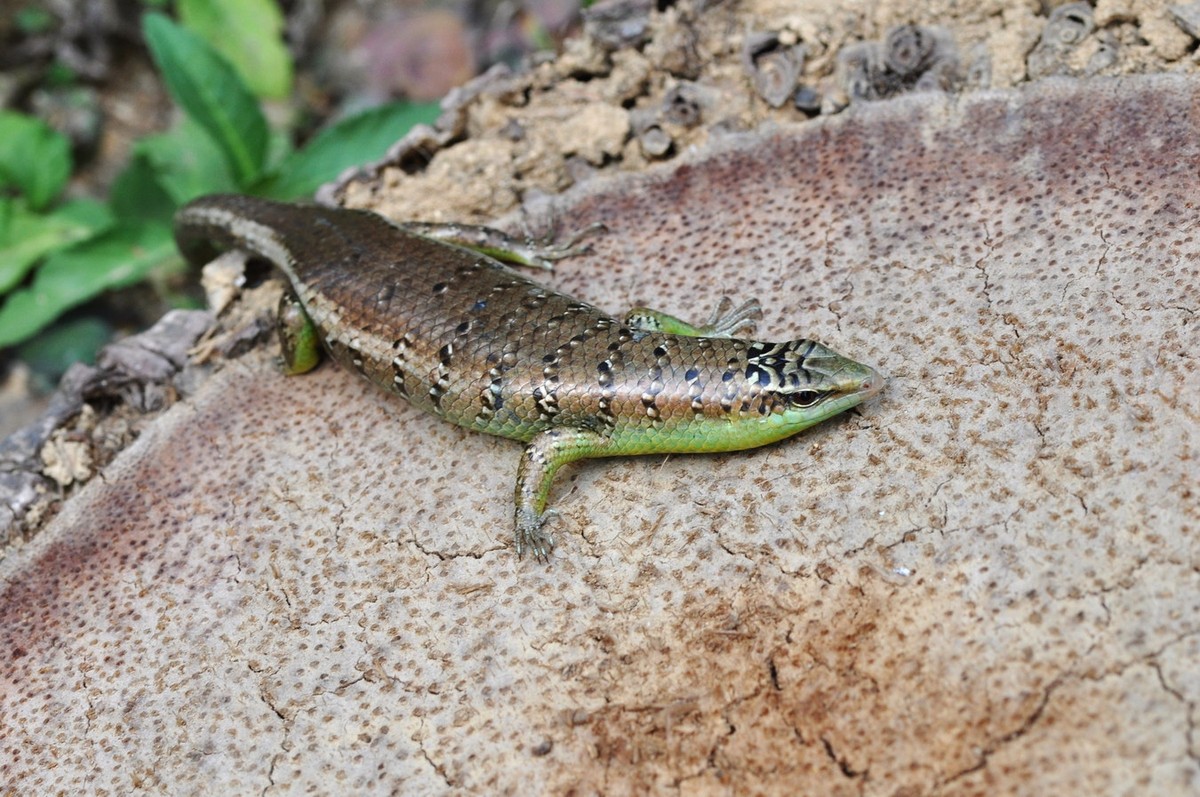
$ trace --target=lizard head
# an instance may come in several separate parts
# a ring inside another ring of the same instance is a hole
[[[764,395],[774,398],[778,423],[792,432],[799,431],[856,405],[878,393],[883,388],[884,378],[872,368],[840,355],[816,341],[802,339],[780,343],[752,343],[747,351],[746,377],[752,384],[756,383]]]

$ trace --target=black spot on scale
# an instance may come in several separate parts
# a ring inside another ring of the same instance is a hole
[[[452,344],[445,344],[439,351],[439,361],[441,365],[445,367],[450,365],[451,361],[452,361],[454,349]]]
[[[455,331],[457,335],[463,335],[467,333],[470,329],[472,325],[472,321],[468,320],[461,323],[456,327]]]
[[[441,400],[445,392],[445,387],[440,381],[431,386],[428,393],[436,411],[440,413],[441,411]]]
[[[484,300],[477,300],[471,308],[472,312],[479,312],[485,310],[487,307],[487,302]]]
[[[502,391],[502,378],[496,377],[491,380],[488,386],[483,389],[480,394],[480,403],[481,407],[493,414],[497,411],[503,408],[505,402]]]
[[[600,362],[597,367],[598,376],[597,378],[598,384],[602,387],[609,387],[613,384],[613,379],[610,362],[606,360]]]
[[[688,369],[685,373],[685,381],[689,382],[693,382],[697,380],[699,376],[699,372],[697,368],[693,367]]]
[[[748,359],[757,359],[769,356],[777,356],[786,351],[788,344],[784,344],[760,342],[753,342],[747,349],[746,355]]]
[[[397,371],[394,376],[393,381],[393,388],[397,394],[407,399],[409,396],[409,392],[405,383],[405,379],[403,373]]]
[[[432,287],[432,293],[435,295],[439,295],[445,292],[448,288],[448,284],[444,282],[435,283]]]
[[[350,364],[357,373],[363,376],[367,376],[365,364],[356,340],[352,345],[346,345],[347,356],[349,356]]]
[[[728,382],[732,380],[734,376],[733,372],[727,371],[722,374],[722,382]]]
[[[557,396],[553,389],[549,390],[544,390],[540,387],[535,387],[532,392],[534,399],[539,411],[539,416],[541,420],[548,420],[552,418],[560,412]]]
[[[662,358],[668,356],[668,350],[663,345],[657,345],[653,351],[653,355],[657,358]]]
[[[477,416],[477,422],[488,423],[504,405],[502,390],[502,378],[496,377],[490,381],[489,385],[482,390],[479,397],[480,412]]]
[[[643,393],[641,397],[641,402],[645,410],[647,417],[657,420],[660,416],[660,411],[656,404],[656,396],[650,393]]]

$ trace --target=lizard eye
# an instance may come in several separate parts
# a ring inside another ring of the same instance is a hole
[[[796,406],[803,408],[809,408],[819,403],[828,393],[806,390],[791,395],[791,402]]]

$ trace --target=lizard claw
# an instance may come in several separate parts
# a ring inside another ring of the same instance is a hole
[[[515,546],[518,557],[522,557],[524,552],[527,548],[539,562],[546,562],[555,544],[552,535],[543,528],[547,520],[559,516],[557,511],[550,509],[539,515],[528,509],[518,509],[516,513],[516,529]]]
[[[594,234],[607,232],[609,228],[601,222],[596,222],[575,232],[564,240],[552,243],[545,243],[537,244],[537,254],[539,259],[545,262],[546,267],[550,265],[549,261],[555,261],[591,252],[591,245],[578,243],[583,239]]]
[[[731,337],[738,333],[745,334],[753,334],[756,322],[762,318],[761,306],[757,299],[751,299],[734,309],[732,299],[727,296],[723,296],[714,311],[711,318],[701,329],[707,334],[720,337]]]

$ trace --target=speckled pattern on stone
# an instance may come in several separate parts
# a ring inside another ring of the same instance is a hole
[[[931,94],[856,108],[828,122],[730,140],[678,169],[607,183],[558,204],[570,224],[608,223],[591,256],[562,262],[551,284],[615,311],[640,303],[701,319],[722,294],[763,299],[763,338],[814,337],[889,374],[889,388],[861,411],[754,453],[591,461],[568,469],[555,487],[559,545],[551,567],[515,559],[510,546],[512,480],[520,446],[440,424],[328,365],[308,377],[282,378],[261,351],[231,363],[196,396],[173,407],[28,545],[0,563],[0,791],[23,794],[353,793],[979,795],[1019,794],[1186,795],[1200,790],[1199,334],[1200,81],[1180,76],[1046,84],[955,99]]]

